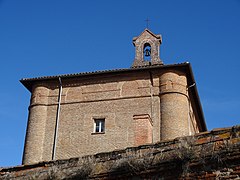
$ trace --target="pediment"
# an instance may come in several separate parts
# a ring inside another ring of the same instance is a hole
[[[133,38],[133,43],[137,40],[143,38],[149,37],[149,36],[160,40],[161,42],[161,35],[157,35],[152,32],[148,29],[147,28],[138,36]]]

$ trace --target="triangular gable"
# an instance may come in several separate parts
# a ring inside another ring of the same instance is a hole
[[[160,38],[160,35],[157,35],[152,32],[148,29],[147,28],[138,36],[133,38],[134,42],[136,40],[143,35],[144,32],[148,32],[150,34],[154,37],[158,39]]]

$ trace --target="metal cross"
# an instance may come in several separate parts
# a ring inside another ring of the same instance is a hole
[[[144,21],[146,21],[147,29],[149,26],[149,22],[150,20],[148,18]]]

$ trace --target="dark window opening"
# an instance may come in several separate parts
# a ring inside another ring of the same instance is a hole
[[[94,119],[94,133],[101,133],[105,132],[105,119]]]

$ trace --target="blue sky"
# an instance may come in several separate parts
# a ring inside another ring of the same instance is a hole
[[[161,46],[161,58],[165,64],[179,63],[189,61],[192,65],[207,124],[209,130],[219,127],[229,127],[240,123],[240,97],[239,93],[240,85],[240,0],[180,0],[171,0],[167,1],[161,0],[120,0],[116,1],[108,0],[93,0],[85,1],[73,0],[69,1],[63,0],[0,0],[0,75],[1,79],[0,98],[0,166],[11,166],[21,164],[28,113],[30,94],[19,82],[20,78],[72,73],[130,67],[133,61],[135,49],[132,44],[132,38],[139,35],[146,27],[145,19],[150,18],[149,29],[156,34],[162,34],[163,42]]]

